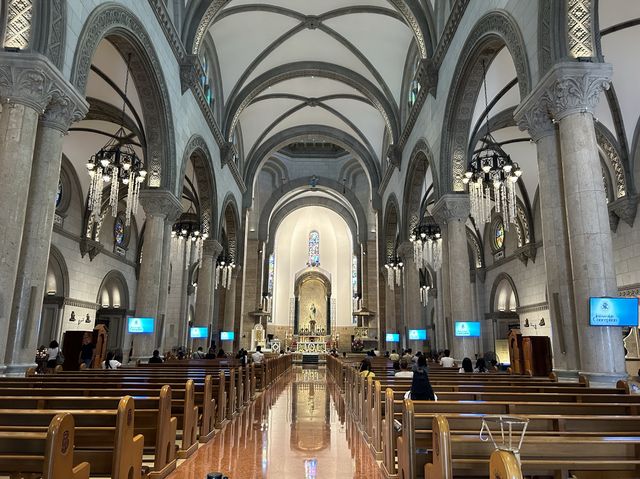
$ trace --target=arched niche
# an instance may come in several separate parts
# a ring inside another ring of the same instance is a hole
[[[69,275],[65,260],[60,251],[53,245],[51,245],[48,263],[47,276],[46,276],[43,302],[38,339],[38,345],[47,345],[51,340],[59,337],[65,300],[69,294]]]
[[[294,323],[294,334],[312,335],[316,333],[323,335],[331,335],[331,278],[330,273],[318,267],[309,267],[297,273],[294,285],[295,310]]]
[[[96,303],[100,306],[96,313],[95,325],[104,325],[108,333],[107,350],[121,350],[125,349],[124,339],[126,330],[126,318],[130,308],[128,283],[122,273],[116,270],[112,270],[105,275],[98,291]]]

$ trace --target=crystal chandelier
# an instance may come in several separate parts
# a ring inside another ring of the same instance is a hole
[[[223,253],[218,257],[217,261],[215,279],[215,289],[222,288],[228,289],[231,287],[232,273],[236,266],[235,262],[233,257]]]
[[[434,270],[440,269],[442,262],[442,240],[440,227],[434,223],[421,223],[414,228],[409,238],[413,245],[414,249],[414,263],[418,271],[430,264]]]
[[[419,290],[420,292],[420,300],[423,307],[427,307],[428,303],[428,295],[430,288],[430,286],[426,285],[422,285]]]
[[[396,256],[394,257],[390,257],[385,265],[387,269],[387,279],[389,288],[393,291],[395,286],[402,287],[402,271],[404,267],[403,261],[400,257]]]
[[[516,184],[522,173],[518,164],[512,161],[510,157],[492,136],[489,123],[490,111],[488,106],[485,65],[483,61],[483,77],[486,119],[486,134],[481,140],[481,147],[474,152],[470,162],[462,180],[468,187],[470,198],[471,215],[477,224],[491,222],[492,194],[496,213],[502,213],[506,230],[510,223],[515,223],[517,218],[516,205]]]
[[[128,136],[124,129],[124,123],[127,93],[129,80],[129,63],[132,55],[128,57],[121,121],[120,127],[111,139],[94,155],[90,158],[86,165],[90,178],[89,198],[88,207],[95,222],[101,222],[102,197],[105,186],[110,184],[109,203],[113,217],[117,217],[120,186],[127,189],[125,218],[126,226],[130,224],[131,214],[136,214],[139,201],[139,195],[140,189],[147,176],[147,172],[144,168],[144,164],[131,146]]]

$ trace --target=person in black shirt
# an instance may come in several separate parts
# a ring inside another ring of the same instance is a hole
[[[152,356],[149,360],[149,364],[156,363],[163,363],[163,359],[160,356],[159,349],[158,351],[157,349],[153,351],[153,355]]]
[[[80,357],[80,363],[83,364],[88,368],[90,368],[94,357],[95,344],[89,339],[86,339],[83,343],[81,348]]]

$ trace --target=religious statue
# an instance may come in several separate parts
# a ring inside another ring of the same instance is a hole
[[[72,310],[71,315],[69,319],[70,322],[75,322],[76,320],[75,315],[75,311],[73,311]]]
[[[315,332],[315,328],[316,322],[317,311],[316,307],[314,303],[311,303],[311,304],[309,308],[310,312],[309,317],[309,327],[312,333]]]

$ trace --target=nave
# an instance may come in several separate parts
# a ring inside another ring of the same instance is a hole
[[[295,367],[281,378],[208,443],[200,447],[197,453],[183,463],[168,479],[203,479],[211,472],[220,472],[232,479],[257,479],[261,478],[296,479],[334,478],[339,479],[372,479],[378,477],[379,469],[353,421],[345,413],[344,399],[323,366],[307,368]]]

